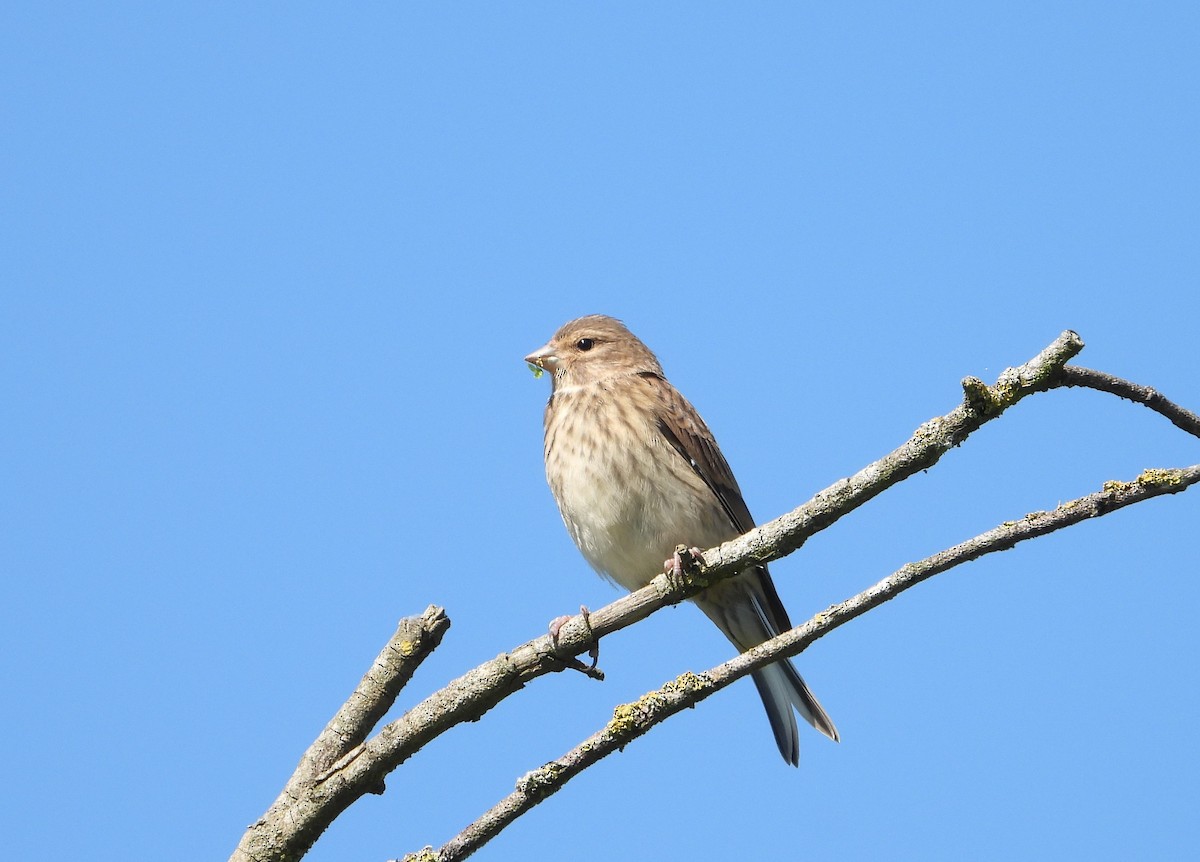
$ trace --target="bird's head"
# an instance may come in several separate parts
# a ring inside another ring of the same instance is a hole
[[[616,376],[646,372],[662,376],[662,368],[653,353],[617,319],[602,315],[589,315],[566,323],[558,330],[547,344],[525,357],[525,362],[552,373],[554,387],[586,385]]]

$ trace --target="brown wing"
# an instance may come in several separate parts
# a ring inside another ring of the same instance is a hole
[[[639,375],[646,380],[659,402],[657,425],[659,431],[715,496],[739,534],[749,531],[755,524],[735,478],[714,437],[694,407],[662,377],[649,371]],[[792,628],[791,623],[765,565],[755,566],[755,576],[766,602],[767,619],[777,633]]]

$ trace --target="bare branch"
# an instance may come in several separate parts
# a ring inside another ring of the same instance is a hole
[[[716,554],[705,551],[706,575],[710,579],[742,570],[748,562],[769,562],[793,552],[812,536],[890,487],[936,464],[947,451],[965,441],[970,434],[1028,395],[1051,388],[1064,365],[1083,349],[1083,342],[1075,332],[1065,331],[1038,355],[1020,367],[1006,369],[991,388],[973,376],[963,379],[964,401],[957,408],[920,426],[906,443],[884,457],[822,491],[800,507],[720,546]]]
[[[755,648],[700,675],[688,672],[632,703],[616,707],[612,721],[570,751],[520,779],[515,790],[436,852],[429,848],[404,856],[404,862],[456,862],[469,856],[532,807],[557,792],[583,770],[648,732],[653,726],[694,705],[756,669],[782,658],[796,656],[819,638],[930,577],[990,553],[1011,549],[1017,544],[1158,496],[1178,493],[1200,481],[1200,464],[1183,469],[1147,470],[1130,483],[1107,482],[1101,491],[1064,503],[1051,512],[1033,512],[916,563],[910,563],[868,589]]]
[[[1085,387],[1111,394],[1144,405],[1166,417],[1175,425],[1191,435],[1200,437],[1200,416],[1172,402],[1156,390],[1095,370],[1074,366],[1064,366],[1055,379],[1053,386]]]
[[[235,862],[276,858],[281,858],[281,838],[289,832],[287,822],[292,817],[295,802],[303,797],[305,789],[321,782],[329,770],[341,766],[361,750],[360,744],[391,707],[399,693],[425,658],[436,649],[451,623],[442,608],[430,606],[421,616],[404,618],[399,623],[396,631],[347,701],[337,712],[303,756],[280,796],[263,817],[248,829],[231,858]],[[381,779],[375,792],[383,792]]]

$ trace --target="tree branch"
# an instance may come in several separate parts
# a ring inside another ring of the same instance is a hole
[[[1117,396],[1145,406],[1161,414],[1182,430],[1194,436],[1200,437],[1200,416],[1172,402],[1156,390],[1095,370],[1074,366],[1064,366],[1058,374],[1053,384],[1057,387],[1086,387]]]
[[[905,444],[851,476],[818,493],[808,503],[721,546],[716,555],[705,551],[708,577],[741,571],[748,562],[769,562],[795,551],[809,538],[890,487],[936,464],[945,453],[965,441],[969,435],[1027,396],[1051,388],[1065,364],[1083,349],[1083,342],[1074,331],[1066,331],[1035,357],[1017,368],[1006,369],[992,387],[971,376],[963,379],[964,402],[947,414],[924,422]]]
[[[777,660],[797,655],[819,638],[929,578],[990,553],[1011,549],[1014,545],[1155,497],[1178,493],[1200,481],[1200,464],[1182,469],[1145,471],[1132,482],[1106,482],[1101,491],[1061,504],[1053,512],[1033,512],[920,561],[906,565],[868,589],[820,613],[804,623],[702,674],[687,672],[633,703],[617,706],[612,721],[566,754],[519,779],[515,790],[435,852],[430,848],[405,856],[402,862],[457,862],[468,857],[525,812],[558,791],[583,770],[647,733],[652,727],[693,706],[747,674]]]
[[[404,618],[399,623],[396,631],[346,702],[337,712],[305,753],[281,794],[262,818],[248,828],[231,858],[231,862],[285,858],[284,838],[290,834],[290,823],[297,814],[296,807],[307,789],[321,782],[328,771],[341,765],[361,750],[360,744],[385,714],[420,665],[439,645],[451,623],[442,608],[431,606],[421,616]],[[374,792],[384,792],[381,779]]]

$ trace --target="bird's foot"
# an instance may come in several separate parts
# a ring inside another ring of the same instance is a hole
[[[675,578],[681,578],[685,570],[690,572],[706,565],[701,549],[697,547],[688,547],[681,544],[676,546],[671,558],[664,561],[663,565],[664,573]]]
[[[559,635],[562,626],[572,618],[572,615],[562,615],[550,621],[548,626],[548,630],[551,640],[552,645],[557,647],[558,643]],[[581,611],[583,610],[583,606],[581,606]]]
[[[604,672],[597,668],[599,653],[599,641],[593,637],[592,645],[588,652],[588,656],[592,659],[591,665],[587,665],[573,657],[565,661],[568,667],[578,670],[591,678],[604,680]],[[569,615],[563,615],[551,621],[548,628],[552,646],[556,648],[558,644],[559,633],[563,625],[573,617]],[[586,627],[591,631],[590,624],[590,610],[584,605],[580,605],[580,614]]]

